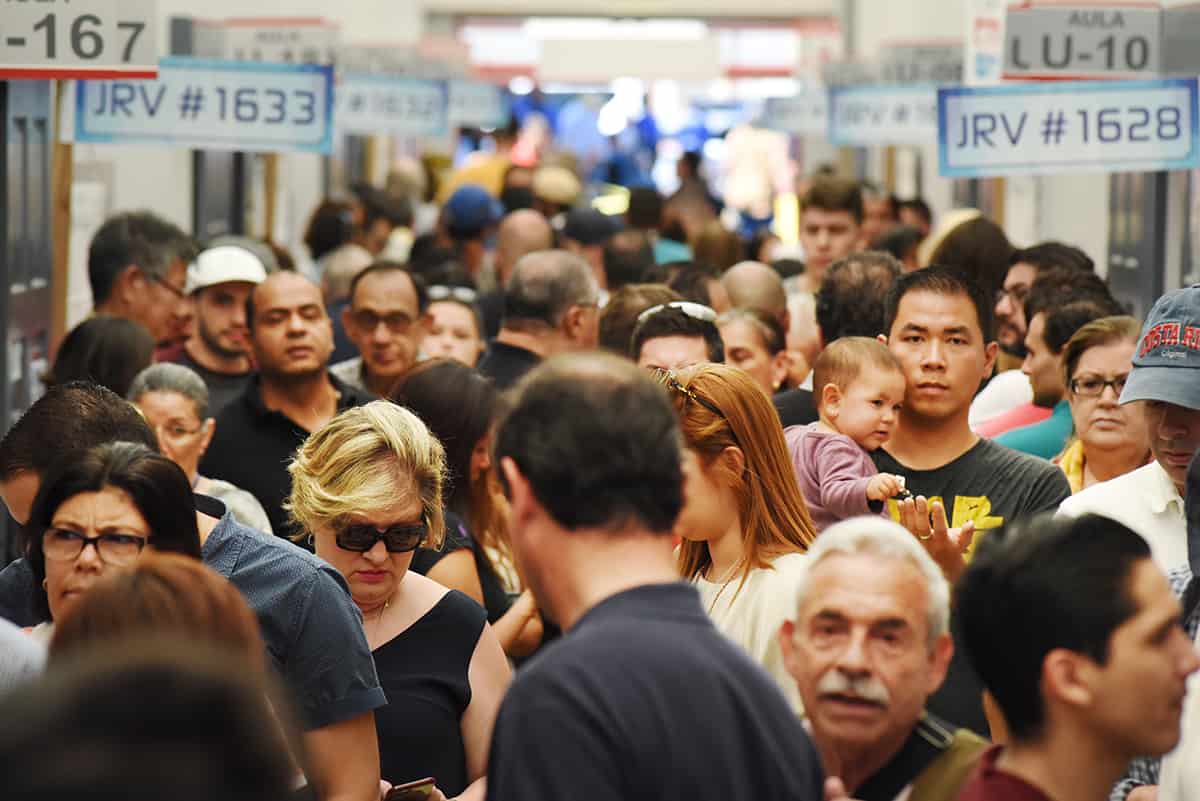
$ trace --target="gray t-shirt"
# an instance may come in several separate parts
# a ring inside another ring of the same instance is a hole
[[[45,648],[24,631],[7,620],[0,619],[0,695],[1,695],[40,675],[44,667],[46,656]]]

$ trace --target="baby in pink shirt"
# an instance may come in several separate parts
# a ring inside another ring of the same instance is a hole
[[[818,532],[847,517],[883,512],[887,499],[905,494],[903,477],[878,472],[869,454],[888,440],[899,416],[907,384],[900,365],[886,346],[874,339],[863,337],[844,337],[829,344],[815,362],[813,388],[820,421],[809,425],[787,427],[785,434],[797,479]]]

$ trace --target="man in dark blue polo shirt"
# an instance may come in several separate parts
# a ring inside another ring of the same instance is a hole
[[[373,400],[369,394],[342,383],[327,370],[332,348],[332,327],[324,307],[319,287],[298,273],[281,271],[266,278],[251,294],[246,316],[251,345],[260,372],[250,381],[241,397],[228,405],[217,418],[215,434],[199,468],[204,475],[228,481],[252,493],[264,507],[275,533],[288,537],[296,532],[281,505],[290,493],[290,479],[286,469],[296,449],[309,435],[344,410]]]
[[[494,453],[511,506],[513,549],[522,572],[540,607],[564,626],[565,636],[517,674],[496,721],[489,764],[488,797],[494,801],[649,799],[656,801],[696,801],[736,799],[818,801],[822,798],[822,771],[812,743],[773,680],[712,625],[693,588],[677,579],[671,533],[683,501],[681,437],[671,405],[651,377],[628,361],[601,354],[559,356],[534,369],[519,385],[497,427]]]
[[[385,704],[357,609],[339,572],[296,546],[238,524],[219,501],[198,494],[196,498],[202,560],[238,588],[256,614],[271,663],[288,688],[305,729],[305,744],[324,780],[324,799],[372,801],[378,797],[379,768],[373,710]],[[81,381],[50,388],[0,440],[0,496],[16,521],[27,521],[42,477],[56,458],[71,458],[72,453],[111,441],[133,441],[157,449],[156,438],[134,406],[105,388]],[[0,572],[0,616],[25,627],[39,623],[35,593],[40,591],[26,560],[19,559]]]

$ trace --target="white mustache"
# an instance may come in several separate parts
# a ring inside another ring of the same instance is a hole
[[[852,697],[864,701],[886,706],[890,705],[890,694],[886,687],[877,679],[873,676],[868,676],[853,678],[847,676],[839,670],[830,670],[818,682],[817,690],[820,695],[839,695]]]

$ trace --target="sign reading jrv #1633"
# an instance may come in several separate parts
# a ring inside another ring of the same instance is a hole
[[[938,93],[939,155],[940,174],[946,178],[1083,171],[1105,172],[1192,169],[1200,166],[1200,128],[1198,124],[1197,78],[1140,81],[1051,83],[941,89]]]
[[[332,141],[332,66],[212,61],[172,57],[161,61],[158,79],[146,81],[81,81],[76,89],[75,138],[78,142],[105,143],[139,143],[263,152],[300,151],[330,153]]]

